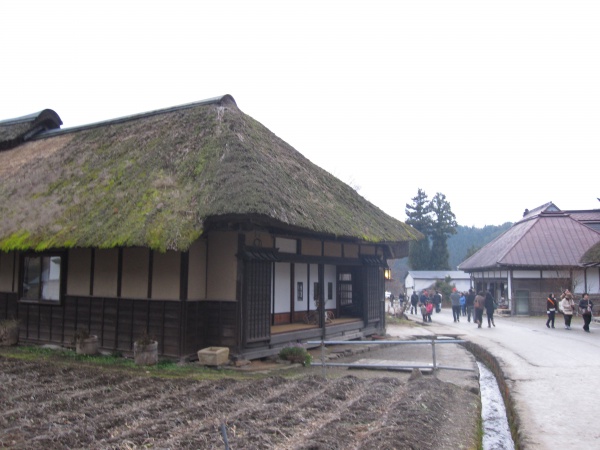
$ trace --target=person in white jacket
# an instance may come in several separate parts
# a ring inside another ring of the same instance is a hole
[[[571,328],[571,320],[574,312],[575,304],[573,298],[573,296],[568,289],[561,295],[561,301],[559,305],[560,310],[563,314],[565,323],[565,329],[570,330]]]

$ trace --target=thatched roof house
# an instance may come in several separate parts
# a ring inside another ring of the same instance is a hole
[[[585,266],[600,266],[600,242],[599,242],[587,250],[581,258],[580,263]]]
[[[238,109],[232,97],[228,95],[212,100],[87,126],[44,133],[33,137],[19,148],[0,152],[0,251],[48,248],[142,246],[158,250],[187,250],[215,218],[233,218],[242,216],[253,222],[274,225],[370,242],[389,243],[393,254],[400,255],[402,243],[420,237],[418,232],[388,215],[367,201],[346,184],[312,163],[262,125]]]
[[[408,241],[421,238],[421,233],[384,213],[344,183],[311,162],[255,120],[239,110],[233,98],[227,95],[209,100],[63,130],[59,116],[51,110],[0,123],[0,304],[5,291],[6,309],[22,315],[32,301],[53,302],[52,314],[60,314],[55,307],[80,303],[84,298],[120,299],[119,308],[131,299],[134,311],[137,299],[195,302],[196,322],[215,309],[225,326],[209,332],[202,330],[191,336],[182,324],[176,337],[179,355],[191,349],[185,343],[220,343],[227,334],[227,345],[243,352],[245,343],[258,340],[273,348],[269,324],[297,322],[317,306],[326,293],[333,313],[361,318],[370,333],[384,324],[377,304],[385,260],[407,255]],[[261,313],[250,324],[240,305],[257,301],[252,295],[256,274],[246,272],[257,260],[267,261],[260,274]],[[118,328],[109,346],[119,347],[123,327]],[[180,324],[191,322],[185,306],[178,314]],[[37,278],[30,274],[49,264],[49,272]],[[353,294],[341,285],[354,276]],[[44,276],[55,276],[53,288],[43,285]],[[257,322],[260,336],[247,334]],[[129,329],[129,341],[136,332],[134,320]],[[145,319],[146,329],[154,327],[149,317]],[[312,289],[315,302],[305,301]],[[306,293],[300,292],[299,279]]]

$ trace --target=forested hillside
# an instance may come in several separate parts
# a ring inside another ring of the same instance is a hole
[[[470,227],[458,225],[456,229],[457,233],[448,239],[449,262],[451,270],[455,270],[460,263],[466,259],[468,252],[472,253],[485,245],[510,228],[513,224],[509,222],[499,226],[489,225],[482,228]],[[408,258],[404,258],[399,260],[389,261],[393,276],[394,281],[386,283],[386,290],[391,290],[396,295],[400,291],[400,287],[403,286],[404,279],[409,269],[408,264]]]
[[[457,233],[448,239],[448,249],[450,256],[449,260],[450,266],[453,270],[463,261],[465,260],[468,252],[471,248],[471,254],[491,241],[511,227],[512,223],[508,222],[500,226],[491,225],[482,227],[484,228],[469,227],[457,225]]]

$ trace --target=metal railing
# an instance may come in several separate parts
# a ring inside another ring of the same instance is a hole
[[[326,367],[343,367],[362,368],[367,369],[371,368],[392,370],[409,369],[430,369],[434,371],[439,369],[465,371],[476,371],[472,368],[465,368],[440,365],[437,363],[436,352],[436,345],[443,344],[461,344],[465,342],[464,340],[454,339],[435,339],[401,340],[388,340],[366,341],[308,341],[306,345],[319,345],[321,348],[321,362],[312,362],[312,365],[318,366],[322,366],[324,375]],[[423,345],[431,345],[432,353],[432,364],[415,364],[405,365],[368,363],[337,363],[325,362],[325,345]]]

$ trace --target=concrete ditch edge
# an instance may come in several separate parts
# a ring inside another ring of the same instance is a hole
[[[511,395],[510,389],[506,382],[502,369],[497,359],[490,352],[478,345],[469,341],[465,341],[462,345],[480,361],[483,362],[494,375],[500,389],[505,405],[509,425],[511,433],[515,446],[515,450],[523,450],[525,447],[521,438],[520,425],[520,420],[513,401]]]

